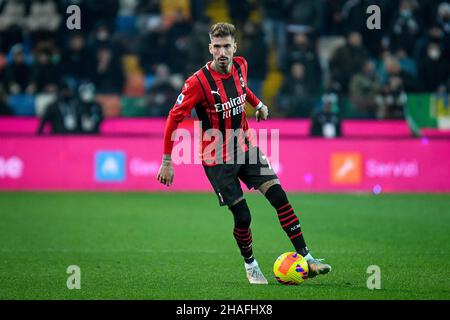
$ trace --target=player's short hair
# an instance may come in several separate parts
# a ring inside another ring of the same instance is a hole
[[[211,26],[209,33],[210,39],[214,37],[224,38],[225,37],[230,36],[234,39],[235,39],[236,29],[234,25],[229,23],[224,22],[220,22]]]

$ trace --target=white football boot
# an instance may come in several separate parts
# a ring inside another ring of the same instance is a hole
[[[248,264],[246,263],[244,264],[246,271],[247,278],[250,284],[268,284],[267,280],[263,274],[256,260],[255,259],[252,263]]]

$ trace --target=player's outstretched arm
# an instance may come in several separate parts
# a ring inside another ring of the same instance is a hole
[[[195,105],[197,105],[202,102],[203,96],[199,81],[197,77],[194,75],[187,79],[183,87],[181,94],[179,95],[175,104],[169,113],[166,122],[164,133],[164,148],[162,162],[157,176],[157,180],[164,185],[169,186],[173,183],[174,177],[174,168],[173,170],[171,155],[174,143],[172,139],[179,123],[182,122],[185,117],[190,115],[191,111]]]
[[[164,132],[164,139],[163,137],[164,145],[164,149],[162,158],[162,162],[158,172],[157,179],[159,182],[169,187],[173,182],[174,178],[174,168],[173,170],[171,155],[174,143],[172,137],[178,126],[179,121],[181,121],[182,117],[177,117],[170,111],[166,121]]]

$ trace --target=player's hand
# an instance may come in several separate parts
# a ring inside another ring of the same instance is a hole
[[[260,109],[255,112],[257,122],[259,122],[261,120],[266,120],[268,116],[268,107],[265,105],[263,105]]]
[[[172,183],[174,178],[174,172],[171,160],[163,160],[158,172],[157,179],[159,182],[169,187]]]

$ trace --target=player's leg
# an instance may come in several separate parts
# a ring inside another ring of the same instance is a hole
[[[279,179],[272,179],[262,184],[258,189],[268,200],[272,206],[276,209],[279,222],[281,226],[291,241],[296,251],[305,257],[309,254],[309,250],[304,239],[299,220],[293,208],[289,202],[286,194],[279,183]]]
[[[289,201],[285,192],[281,186],[278,179],[272,179],[261,184],[258,189],[268,200],[275,209],[276,209],[278,218],[281,226],[288,236],[297,252],[301,254],[307,261],[310,268],[309,276],[313,277],[319,274],[325,274],[331,271],[331,266],[322,262],[320,259],[314,259],[311,254],[306,244],[300,224],[300,222]]]
[[[310,277],[314,277],[318,274],[328,273],[332,268],[328,265],[323,263],[319,260],[313,258],[305,242],[299,220],[288,200],[287,196],[281,186],[277,176],[270,164],[267,158],[258,147],[251,147],[248,153],[249,159],[256,159],[256,162],[250,162],[243,165],[239,173],[239,178],[246,184],[249,189],[254,188],[260,190],[275,209],[281,226],[288,236],[297,252],[304,256],[310,266]]]
[[[249,162],[242,166],[239,172],[239,177],[248,187],[257,189],[262,192],[272,205],[277,211],[280,224],[290,239],[298,253],[305,257],[310,253],[307,247],[300,227],[299,220],[289,202],[285,193],[281,187],[277,176],[266,157],[258,147],[250,147],[248,153]]]
[[[240,197],[228,206],[234,217],[234,225],[233,234],[242,256],[244,259],[244,265],[248,279],[251,284],[267,284],[267,281],[253,256],[252,243],[252,235],[250,226],[251,222],[251,216],[249,208],[244,198]]]
[[[205,172],[217,195],[221,206],[227,206],[233,215],[234,221],[233,235],[244,259],[244,264],[249,282],[253,284],[267,284],[267,281],[259,268],[257,261],[253,258],[252,239],[252,235],[250,227],[251,219],[250,210],[243,196],[243,192],[239,181],[236,177],[239,170],[239,166],[233,167],[233,165],[219,165],[210,167],[204,166]]]
[[[249,264],[254,261],[252,246],[252,235],[250,227],[251,221],[251,214],[245,199],[241,197],[229,205],[229,210],[233,213],[234,223],[233,235],[235,239],[245,263]]]

